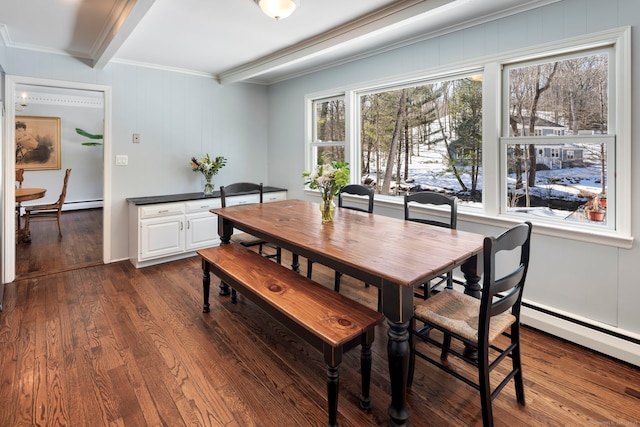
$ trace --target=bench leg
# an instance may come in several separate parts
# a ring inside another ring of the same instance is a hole
[[[203,313],[210,313],[209,295],[210,291],[210,267],[208,262],[204,259],[202,260],[203,280],[203,300],[204,298],[203,307]]]
[[[231,291],[231,303],[236,304],[238,300],[237,299],[237,292],[236,290],[232,288]]]
[[[329,427],[338,427],[337,418],[338,396],[339,382],[339,378],[338,367],[328,366],[327,372],[328,412],[329,417],[327,425]]]

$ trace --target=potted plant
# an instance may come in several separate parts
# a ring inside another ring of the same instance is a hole
[[[596,195],[586,207],[585,210],[586,210],[587,218],[592,221],[603,221],[605,214],[605,207],[601,205],[600,200],[601,195]]]

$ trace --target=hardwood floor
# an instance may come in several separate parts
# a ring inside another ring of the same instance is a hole
[[[0,315],[0,426],[62,425],[73,426],[322,426],[326,424],[326,371],[322,355],[240,296],[237,306],[214,293],[211,298],[211,313],[201,313],[201,265],[197,257],[137,270],[128,262],[77,268],[84,262],[80,255],[94,250],[82,247],[92,228],[78,225],[85,238],[65,233],[59,250],[81,260],[67,263],[67,269],[57,273],[27,277],[5,285],[4,310]],[[525,327],[523,333],[523,364],[527,405],[521,408],[516,402],[513,384],[509,384],[493,402],[496,426],[560,426],[635,425],[640,423],[640,370]],[[412,426],[481,426],[478,392],[418,359],[414,385],[408,394]],[[387,407],[390,399],[386,353],[386,325],[378,328],[373,348],[372,411],[359,410],[359,355],[357,351],[348,352],[340,368],[339,422],[343,426],[387,426]],[[375,308],[377,290],[343,275],[341,293]],[[314,280],[333,287],[333,272],[315,263]],[[57,257],[42,256],[39,271],[52,270]],[[80,248],[62,249],[68,236]],[[284,252],[284,263],[290,263],[290,253]],[[55,251],[53,242],[47,251]]]
[[[32,220],[30,225],[31,237],[31,243],[20,243],[16,245],[16,278],[23,278],[32,277],[83,267],[102,264],[103,255],[102,214],[102,209],[87,209],[89,210],[63,211],[61,219],[63,238],[59,237],[56,220]]]

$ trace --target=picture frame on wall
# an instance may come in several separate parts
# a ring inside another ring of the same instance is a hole
[[[15,140],[16,156],[16,167],[26,170],[53,170],[61,168],[61,149],[60,126],[60,117],[16,116]]]

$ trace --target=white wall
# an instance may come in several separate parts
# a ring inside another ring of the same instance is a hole
[[[288,187],[290,198],[306,198],[300,174],[304,166],[304,96],[311,93],[418,71],[558,40],[625,26],[632,25],[633,82],[640,81],[640,38],[637,29],[640,24],[640,3],[636,0],[566,0],[547,6],[437,37],[375,56],[272,85],[269,91],[270,133],[269,182],[273,185]],[[635,270],[640,259],[639,236],[640,216],[634,214],[632,224],[636,240],[631,250],[582,242],[534,233],[531,265],[524,297],[531,302],[549,307],[558,312],[566,312],[569,316],[610,329],[636,340],[640,338],[640,278]],[[461,221],[459,228],[487,234],[498,234],[502,229],[470,221]],[[566,336],[588,346],[599,347],[593,340],[594,332],[588,329],[580,331],[582,338],[575,338],[568,330],[575,326],[564,325]],[[640,169],[635,168],[632,175],[633,209],[640,210]],[[639,130],[636,120],[632,128],[632,165],[640,164],[640,150],[637,146]],[[614,350],[608,353],[640,365],[640,346],[636,345],[622,356]],[[541,323],[532,318],[529,323],[552,332],[561,321],[555,318]],[[634,84],[632,91],[633,111],[640,109],[640,87]],[[399,209],[376,207],[376,212],[402,218],[402,213]]]
[[[73,58],[4,47],[0,46],[0,64],[9,75],[31,77],[103,85],[112,87],[112,177],[111,260],[128,259],[128,222],[126,198],[202,191],[203,181],[200,174],[193,173],[189,166],[189,158],[207,153],[214,156],[222,155],[228,158],[228,163],[214,179],[216,187],[239,180],[268,182],[266,157],[268,152],[266,125],[267,89],[263,86],[240,84],[223,87],[212,78],[120,64],[109,64],[102,70],[96,70]],[[128,166],[115,166],[115,155],[128,155]],[[142,143],[132,144],[132,133],[141,133]]]

